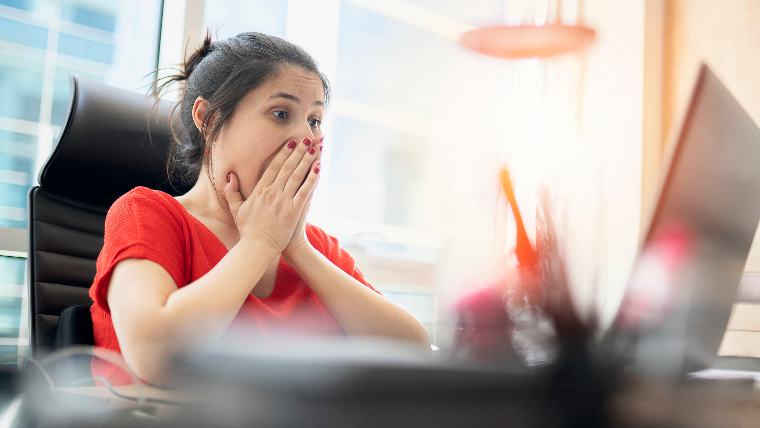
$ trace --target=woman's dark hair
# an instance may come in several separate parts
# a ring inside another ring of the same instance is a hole
[[[173,138],[167,157],[167,172],[170,183],[174,184],[173,178],[178,179],[182,186],[187,186],[197,180],[203,163],[205,162],[213,186],[211,146],[239,102],[248,92],[258,87],[277,74],[283,66],[290,65],[298,66],[319,76],[323,86],[326,102],[329,98],[329,85],[313,58],[301,48],[280,38],[248,31],[227,39],[212,42],[211,36],[207,33],[201,47],[188,57],[182,68],[177,74],[162,78],[155,86],[153,95],[158,99],[172,83],[183,83],[179,100],[172,110],[170,120]],[[203,97],[208,103],[205,119],[200,131],[195,125],[192,116],[193,105],[197,97]]]

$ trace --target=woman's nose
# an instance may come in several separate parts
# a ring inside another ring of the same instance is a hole
[[[304,121],[303,124],[296,125],[297,127],[292,128],[293,134],[289,137],[298,142],[303,142],[306,140],[310,143],[317,143],[320,139],[322,135],[321,134],[319,127],[314,127],[310,125],[307,121]]]
[[[303,133],[303,137],[307,137],[312,140],[318,139],[320,136],[320,130],[319,126],[314,126],[308,121],[304,121],[299,129],[299,133]]]

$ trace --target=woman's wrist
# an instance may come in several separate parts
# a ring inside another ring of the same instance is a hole
[[[261,254],[266,257],[271,257],[272,259],[282,252],[281,251],[274,242],[265,237],[257,236],[241,236],[239,241],[235,246],[235,248],[240,248],[247,252],[253,252]]]
[[[283,252],[282,254],[286,261],[287,262],[295,267],[299,261],[310,255],[315,249],[307,239],[294,244],[289,245]]]

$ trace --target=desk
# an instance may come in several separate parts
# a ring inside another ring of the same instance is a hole
[[[627,380],[625,387],[613,398],[611,409],[617,424],[621,427],[645,427],[748,428],[760,426],[760,388],[750,382],[736,381],[694,381],[675,386],[664,384],[651,379],[640,378]]]
[[[652,379],[628,378],[611,399],[609,409],[610,419],[615,427],[710,427],[743,428],[756,427],[760,418],[760,388],[746,382],[724,381],[694,381],[673,386]],[[24,423],[10,426],[102,427],[129,426],[136,425],[162,427],[174,427],[180,420],[183,426],[205,426],[205,420],[195,425],[187,417],[193,414],[194,399],[189,394],[148,387],[144,390],[146,397],[155,400],[183,402],[184,405],[154,404],[151,412],[140,414],[131,411],[140,408],[135,401],[114,396],[107,388],[95,387],[61,388],[59,398],[61,404],[72,403],[107,406],[109,410],[97,418],[84,412],[77,417],[58,415],[50,419],[38,418],[34,424]],[[490,406],[481,409],[493,413],[493,418],[470,414],[475,409],[452,402],[451,407],[461,409],[460,417],[451,418],[446,426],[461,426],[471,428],[478,426],[503,426],[505,419],[513,421],[508,426],[532,427],[546,425],[536,425],[516,414],[511,418],[504,412],[511,406],[505,402],[502,408]],[[394,426],[422,426],[426,423],[418,417],[436,410],[429,408],[422,399],[419,414],[401,415],[408,421]],[[361,426],[380,426],[375,422],[393,415],[384,414],[380,419],[377,414],[368,413],[355,416],[367,422]],[[139,386],[115,387],[117,393],[135,397],[139,392]],[[328,414],[312,419],[302,419],[300,426],[326,426],[321,423]],[[264,416],[249,421],[248,426],[288,426],[269,423]],[[437,410],[443,413],[451,410],[441,406]],[[227,421],[219,426],[238,426]],[[467,419],[481,423],[466,423]]]

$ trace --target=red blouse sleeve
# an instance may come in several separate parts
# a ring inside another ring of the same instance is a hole
[[[171,275],[177,286],[186,283],[184,264],[184,237],[182,223],[174,216],[171,205],[159,193],[139,186],[116,200],[108,211],[105,221],[104,244],[96,262],[96,274],[90,290],[90,296],[94,302],[109,313],[106,297],[111,275],[115,266],[121,261],[127,259],[148,259],[160,265]]]
[[[307,235],[315,238],[310,240],[312,244],[316,244],[317,249],[321,252],[334,264],[342,270],[366,286],[379,294],[382,294],[371,285],[364,277],[362,273],[356,265],[354,259],[350,254],[340,247],[339,243],[337,238],[327,233],[319,227],[307,223]]]

